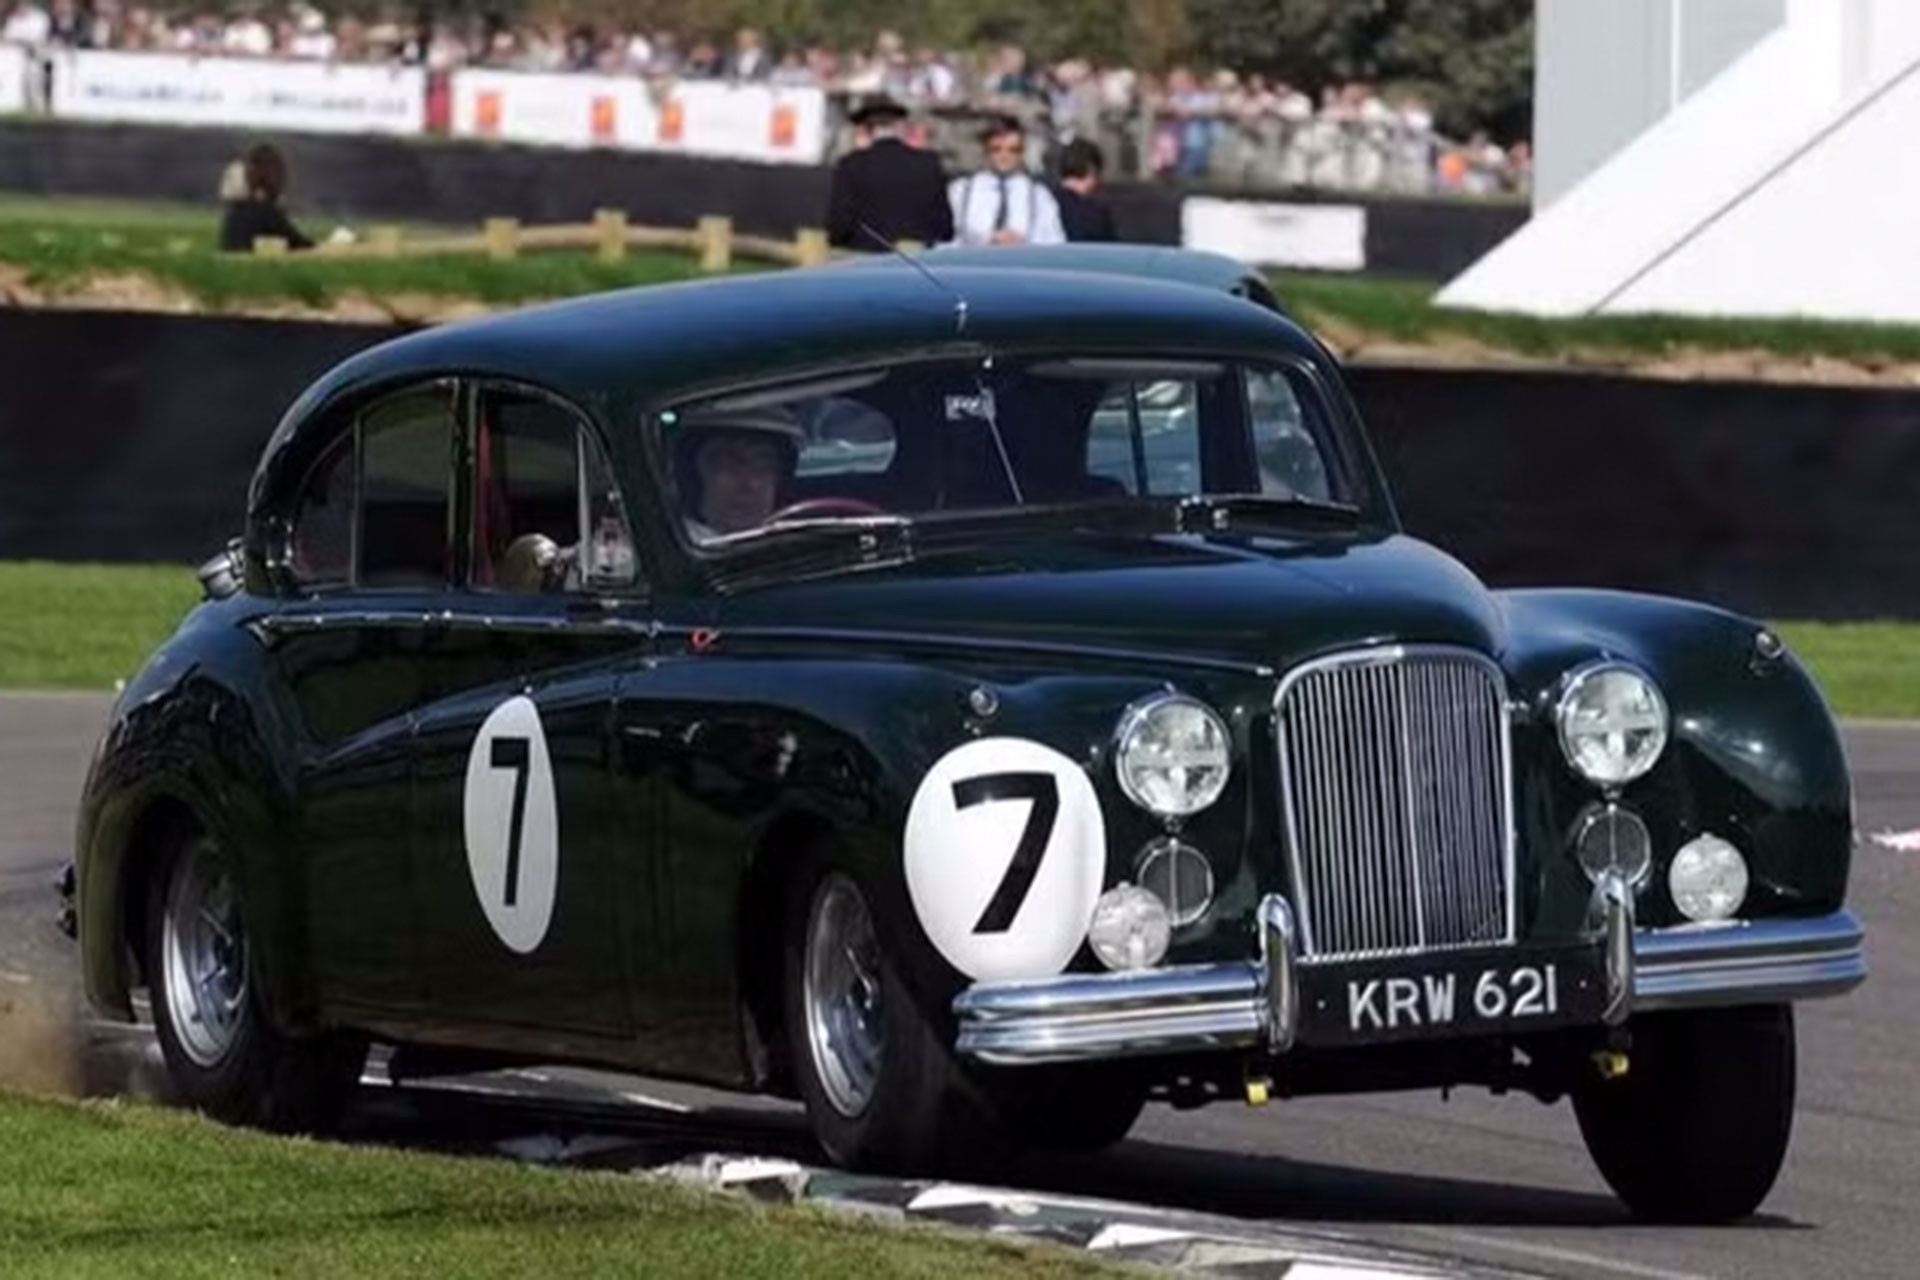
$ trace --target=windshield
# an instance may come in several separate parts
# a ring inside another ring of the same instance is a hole
[[[1294,367],[1214,360],[1053,356],[1027,358],[987,357],[902,364],[685,404],[660,415],[682,514],[696,543],[716,543],[777,529],[1093,503],[1142,503],[1206,496],[1261,497],[1279,502],[1359,507],[1363,500],[1337,446],[1333,421],[1310,378]]]

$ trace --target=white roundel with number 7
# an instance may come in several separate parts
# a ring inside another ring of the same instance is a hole
[[[508,948],[523,955],[537,949],[547,934],[555,902],[558,865],[557,807],[551,762],[537,705],[527,697],[517,696],[497,706],[481,726],[471,748],[465,779],[463,812],[465,847],[474,890],[491,928]]]
[[[947,753],[924,775],[910,807],[904,837],[905,876],[914,908],[931,942],[956,969],[979,982],[1044,977],[1060,973],[1083,942],[1104,878],[1106,839],[1099,801],[1086,772],[1066,755],[1031,740],[991,737],[970,742]]]

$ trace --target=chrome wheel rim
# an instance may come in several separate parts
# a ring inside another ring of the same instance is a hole
[[[170,883],[162,920],[162,988],[175,1038],[190,1060],[204,1069],[217,1065],[231,1050],[237,1038],[247,991],[245,938],[241,927],[237,893],[231,876],[208,844],[198,843],[185,854]]]
[[[841,1114],[850,1118],[862,1112],[872,1097],[880,1068],[883,1012],[879,949],[868,909],[857,887],[844,874],[834,873],[823,880],[814,896],[806,933],[804,999],[808,1036],[816,1075],[830,1104]]]

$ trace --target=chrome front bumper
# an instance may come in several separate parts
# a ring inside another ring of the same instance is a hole
[[[1047,979],[976,984],[956,997],[959,1052],[985,1062],[1012,1065],[1259,1047],[1280,1054],[1294,1047],[1298,1015],[1298,944],[1291,911],[1283,897],[1268,895],[1259,908],[1260,958],[1256,961],[1172,967],[1128,973],[1069,974]],[[1624,884],[1603,882],[1594,899],[1607,973],[1606,1023],[1617,1024],[1636,1012],[1730,1004],[1767,1003],[1839,995],[1858,985],[1866,976],[1862,926],[1850,910],[1821,917],[1730,922],[1724,925],[1641,930],[1633,924],[1632,894]]]

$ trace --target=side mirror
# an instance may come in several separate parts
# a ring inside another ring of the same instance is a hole
[[[241,588],[244,578],[242,539],[234,538],[229,541],[223,550],[203,562],[196,571],[205,600],[224,599],[237,593]]]

